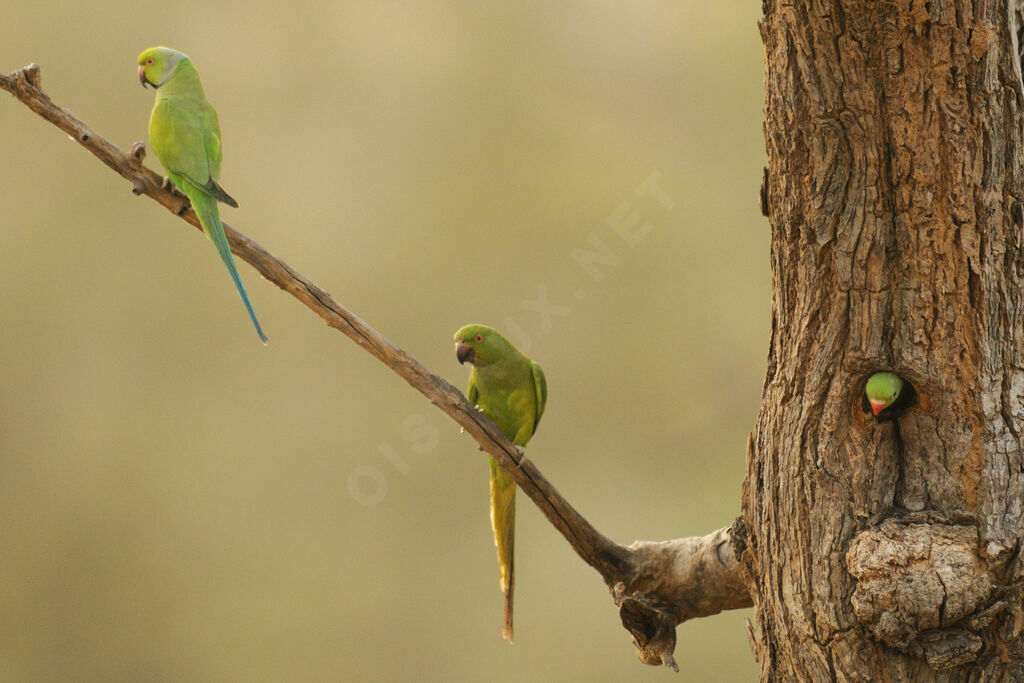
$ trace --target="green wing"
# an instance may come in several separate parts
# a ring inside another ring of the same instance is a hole
[[[467,399],[471,405],[476,406],[479,395],[478,390],[471,375],[467,391]]]
[[[219,180],[222,161],[221,135],[219,125],[219,118],[215,109],[208,102],[202,113],[203,125],[205,133],[203,142],[209,167],[210,175],[213,181]]]
[[[219,177],[222,156],[219,125],[216,111],[208,104],[196,107],[192,101],[180,102],[170,98],[158,101],[152,113],[150,124],[150,137],[155,153],[168,172],[176,174],[208,196],[237,208],[237,202],[216,182]]]
[[[239,204],[218,183],[222,161],[222,150],[218,116],[215,109],[210,104],[203,113],[205,131],[204,140],[204,146],[208,163],[209,175],[205,183],[198,182],[187,176],[189,181],[193,183],[200,189],[210,196],[231,206],[237,208]]]
[[[545,375],[540,367],[537,363],[531,361],[531,367],[534,381],[534,385],[536,397],[536,406],[537,408],[533,426],[533,434],[535,432],[545,408],[547,397],[547,387]]]
[[[188,175],[182,174],[185,180],[205,194],[212,198],[223,202],[235,208],[239,206],[236,200],[232,197],[211,177],[206,184],[200,184]]]

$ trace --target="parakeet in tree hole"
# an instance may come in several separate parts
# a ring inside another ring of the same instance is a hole
[[[492,328],[481,325],[466,325],[455,334],[456,354],[459,362],[472,364],[466,397],[491,420],[512,443],[520,447],[525,446],[535,432],[544,410],[547,397],[546,380],[541,368],[518,350],[509,340]],[[513,639],[515,496],[516,488],[511,477],[489,457],[491,517],[501,574],[500,584],[505,600],[503,636],[511,643]]]
[[[880,372],[871,376],[867,382],[865,392],[873,414],[877,416],[884,410],[892,405],[900,398],[904,383],[900,377],[890,372]]]

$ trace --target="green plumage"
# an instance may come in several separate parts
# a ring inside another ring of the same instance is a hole
[[[186,55],[163,46],[145,50],[139,57],[139,77],[144,87],[151,84],[156,90],[156,99],[150,118],[149,135],[152,148],[165,169],[172,184],[188,197],[204,231],[214,243],[242,299],[261,341],[267,341],[242,283],[219,217],[218,200],[236,208],[238,203],[218,184],[222,158],[220,130],[216,111],[207,100],[197,70]]]
[[[905,383],[898,375],[888,372],[874,373],[868,380],[865,389],[866,396],[873,413],[877,416],[899,400]]]
[[[468,325],[455,333],[456,350],[459,361],[473,363],[466,397],[491,420],[514,445],[524,447],[535,432],[545,407],[547,396],[546,380],[540,367],[519,351],[503,336],[492,328],[481,325]],[[500,585],[505,597],[504,637],[513,642],[514,548],[515,526],[515,486],[511,477],[490,457],[491,518],[501,571]]]

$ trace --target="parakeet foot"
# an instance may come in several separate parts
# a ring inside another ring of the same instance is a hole
[[[518,445],[514,445],[514,448],[519,457],[517,461],[517,467],[521,469],[524,463],[527,462],[526,453],[525,449],[521,446]]]
[[[483,413],[483,408],[482,408],[478,405],[474,405],[475,410],[479,413]],[[460,427],[460,434],[465,433],[465,429],[464,427]]]

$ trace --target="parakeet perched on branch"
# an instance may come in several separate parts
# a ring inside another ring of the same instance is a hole
[[[138,58],[138,77],[143,87],[150,85],[156,89],[155,104],[150,117],[149,135],[152,148],[167,172],[170,182],[189,199],[204,231],[214,243],[231,276],[262,342],[268,341],[258,321],[238,272],[219,217],[218,200],[236,208],[238,203],[218,184],[222,158],[220,128],[216,111],[207,100],[196,68],[185,54],[165,47],[156,47],[145,50]]]
[[[477,406],[504,434],[512,443],[520,447],[525,446],[535,432],[544,410],[547,397],[546,380],[541,368],[513,346],[511,342],[493,328],[481,325],[467,325],[455,333],[456,353],[459,363],[472,363],[467,394],[468,401]],[[494,459],[490,459],[491,516],[501,573],[500,585],[505,599],[503,636],[513,642],[515,496],[516,488],[510,476],[498,467]]]
[[[880,372],[871,376],[867,382],[865,392],[873,414],[877,416],[884,410],[894,404],[900,397],[903,390],[904,381],[897,375],[889,372]]]

